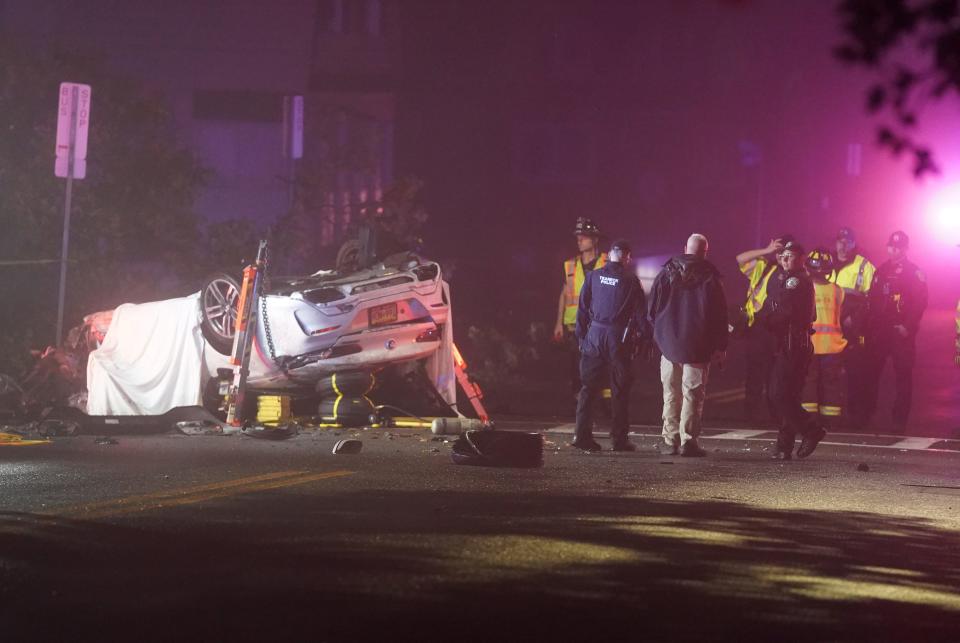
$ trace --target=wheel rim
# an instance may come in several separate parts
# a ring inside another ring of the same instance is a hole
[[[229,279],[213,279],[206,287],[204,291],[203,302],[204,315],[209,324],[216,333],[226,339],[231,339],[235,336],[239,293],[235,285]]]

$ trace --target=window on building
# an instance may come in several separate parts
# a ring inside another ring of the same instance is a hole
[[[591,181],[595,178],[596,170],[595,142],[592,128],[585,124],[526,123],[516,126],[513,141],[513,173],[516,178],[528,181],[561,182],[577,183]]]
[[[217,90],[196,90],[193,96],[193,118],[200,120],[238,121],[253,122],[282,122],[283,102],[282,95],[272,92]]]
[[[382,0],[317,0],[316,25],[318,34],[339,34],[380,36],[382,28]]]

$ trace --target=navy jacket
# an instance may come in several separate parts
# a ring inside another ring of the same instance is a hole
[[[727,302],[718,270],[707,260],[686,254],[675,257],[666,263],[654,282],[651,292],[649,316],[654,328],[654,337],[662,354],[671,362],[692,364],[709,362],[714,352],[726,350],[728,334]]]
[[[903,325],[907,330],[910,337],[915,336],[928,302],[928,292],[925,274],[912,263],[905,260],[899,263],[888,261],[878,268],[868,294],[868,333],[872,336],[878,336],[891,331],[894,326]]]
[[[620,337],[631,320],[635,335],[644,336],[646,327],[645,316],[646,300],[642,287],[637,277],[620,262],[609,262],[601,268],[594,270],[588,274],[581,290],[578,306],[576,329],[576,336],[579,342],[583,342],[591,326],[609,329]]]

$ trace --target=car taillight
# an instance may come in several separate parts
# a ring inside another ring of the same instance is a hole
[[[435,327],[424,331],[417,336],[415,341],[418,343],[427,342],[440,341],[440,334],[438,329]]]

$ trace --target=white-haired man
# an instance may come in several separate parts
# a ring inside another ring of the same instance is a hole
[[[651,291],[649,316],[654,328],[654,337],[661,352],[661,379],[663,387],[663,440],[658,449],[662,454],[701,457],[707,454],[698,444],[705,393],[711,362],[724,360],[728,334],[727,303],[719,272],[706,258],[709,243],[704,235],[694,234],[688,238],[684,253],[668,261],[655,280]]]

